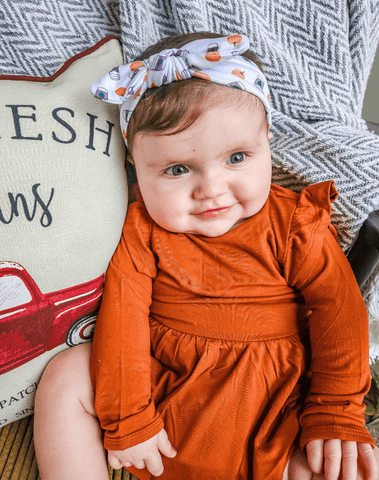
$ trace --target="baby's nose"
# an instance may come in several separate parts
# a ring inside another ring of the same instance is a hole
[[[203,176],[198,182],[195,188],[194,193],[194,197],[197,199],[208,199],[217,197],[222,195],[226,193],[227,189],[227,183],[223,177],[219,175],[209,175],[207,176]]]

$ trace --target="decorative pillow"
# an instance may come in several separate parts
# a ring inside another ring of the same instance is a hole
[[[0,427],[33,412],[33,398],[42,371],[49,360],[61,350],[91,339],[102,290],[104,272],[119,240],[126,211],[128,195],[125,168],[125,148],[119,126],[119,107],[95,100],[89,86],[122,61],[121,46],[115,38],[107,37],[93,47],[70,59],[50,78],[0,76],[0,162],[1,167],[0,188]]]

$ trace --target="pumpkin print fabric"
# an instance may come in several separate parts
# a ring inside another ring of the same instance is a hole
[[[120,121],[125,140],[128,123],[133,112],[146,89],[194,77],[200,78],[220,84],[246,91],[258,97],[262,102],[266,111],[268,125],[270,129],[271,121],[270,96],[267,81],[263,73],[254,62],[240,55],[249,49],[249,39],[243,35],[232,35],[226,37],[196,40],[184,45],[179,49],[167,49],[142,61],[135,61],[128,64],[116,67],[96,83],[91,86],[91,91],[94,96],[107,102],[121,105],[120,116]]]

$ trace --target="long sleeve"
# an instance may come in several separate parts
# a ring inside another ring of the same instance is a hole
[[[328,187],[334,199],[336,193],[332,184],[328,185],[307,189],[301,196],[293,218],[284,270],[289,283],[301,292],[310,311],[309,326],[311,357],[311,385],[300,419],[301,430],[300,447],[304,453],[306,443],[315,439],[337,439],[369,443],[375,447],[374,441],[364,424],[364,409],[363,399],[370,386],[368,318],[366,308],[353,273],[345,256],[336,241],[333,228],[330,224],[330,205]]]
[[[152,292],[152,281],[156,274],[155,259],[149,247],[151,225],[141,204],[133,204],[128,213],[121,240],[107,270],[104,293],[96,325],[91,362],[91,378],[95,394],[95,409],[102,427],[105,431],[104,442],[105,448],[113,450],[122,450],[151,438],[163,428],[163,423],[151,399],[149,310]]]

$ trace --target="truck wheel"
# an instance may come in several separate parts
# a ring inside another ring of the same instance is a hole
[[[97,315],[97,311],[91,313],[84,316],[72,324],[67,334],[66,342],[68,346],[72,347],[85,342],[91,341],[93,337]]]

